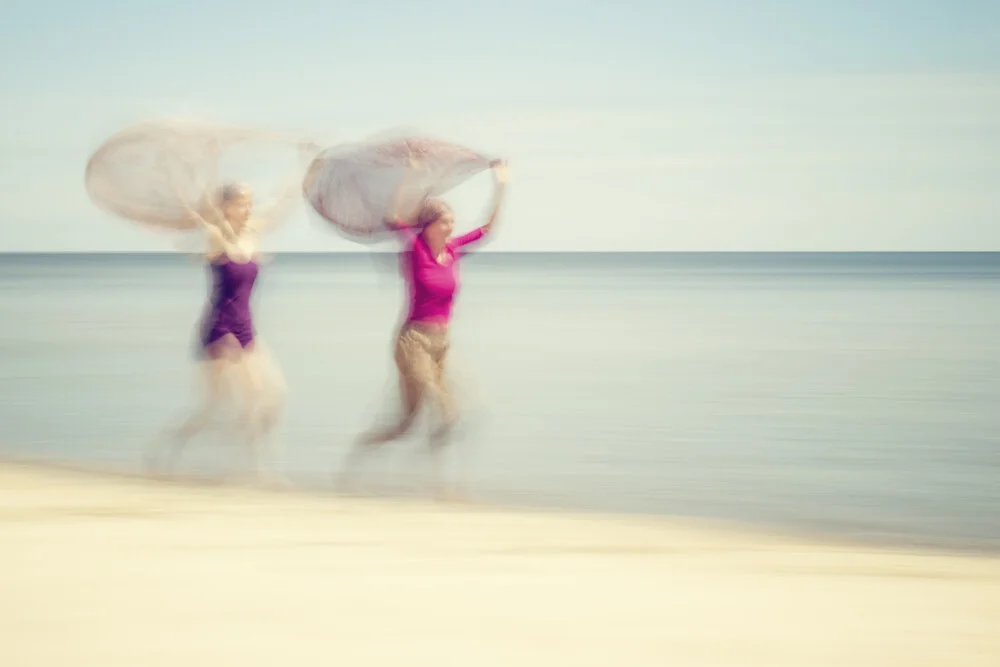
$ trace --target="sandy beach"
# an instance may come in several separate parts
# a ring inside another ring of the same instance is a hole
[[[1000,558],[870,548],[660,519],[550,514],[412,501],[349,499],[299,493],[175,484],[7,463],[0,465],[0,663],[12,667],[60,666],[141,667],[189,665],[423,665],[475,667],[523,665],[846,666],[994,666],[1000,664]]]

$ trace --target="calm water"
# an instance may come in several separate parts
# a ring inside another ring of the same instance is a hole
[[[478,494],[492,500],[594,509],[709,516],[843,532],[857,537],[1000,547],[1000,255],[482,255],[468,258],[453,340],[469,417],[467,433],[454,452]],[[139,468],[143,449],[162,428],[179,420],[198,397],[192,354],[193,331],[207,290],[204,269],[180,256],[0,256],[0,452]],[[391,338],[402,294],[390,260],[361,255],[281,256],[265,267],[256,308],[259,330],[282,365],[291,387],[285,432],[286,470],[303,483],[326,484],[354,434],[366,428],[391,391]],[[370,470],[374,481],[412,465],[419,441],[393,447]],[[222,454],[206,440],[188,460],[191,467],[211,466]]]

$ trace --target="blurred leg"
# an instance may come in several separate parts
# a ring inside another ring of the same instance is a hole
[[[428,442],[431,467],[431,476],[430,483],[432,492],[439,497],[451,497],[452,494],[447,487],[444,471],[444,454],[446,446],[451,442],[451,437],[458,415],[457,404],[447,374],[447,362],[449,346],[447,338],[443,335],[436,339],[433,351],[434,372],[433,397],[438,419],[438,423],[431,432]]]
[[[433,377],[431,359],[420,335],[408,330],[402,333],[397,341],[394,357],[398,369],[402,408],[402,414],[391,426],[362,435],[356,442],[346,460],[341,478],[341,482],[346,482],[348,476],[363,458],[376,447],[402,437],[411,429],[418,414],[426,392],[429,377]]]
[[[283,483],[280,473],[280,461],[276,433],[283,414],[286,390],[283,374],[266,349],[258,343],[246,351],[241,363],[246,399],[246,410],[244,414],[244,433],[247,440],[247,451],[254,474],[259,478],[264,477],[275,483]]]
[[[195,410],[193,414],[178,427],[169,431],[166,440],[169,468],[172,469],[192,438],[202,432],[215,416],[219,409],[230,396],[230,387],[227,376],[227,371],[231,363],[229,356],[226,352],[227,341],[223,340],[209,350],[209,358],[202,365],[204,396],[201,406]],[[147,454],[147,465],[155,469],[159,467],[159,455],[162,442],[154,443],[154,449]]]

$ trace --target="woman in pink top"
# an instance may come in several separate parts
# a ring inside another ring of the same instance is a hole
[[[446,378],[446,361],[450,345],[448,331],[454,300],[459,288],[459,260],[466,247],[491,233],[498,215],[507,178],[506,163],[498,161],[492,164],[496,187],[496,193],[491,213],[485,225],[453,239],[454,216],[450,207],[443,201],[434,199],[424,201],[411,222],[392,216],[386,221],[387,226],[405,237],[407,245],[402,254],[402,270],[409,287],[409,305],[407,315],[397,337],[394,355],[399,374],[403,406],[402,417],[389,428],[365,435],[359,441],[358,445],[367,446],[382,444],[401,437],[409,431],[424,402],[432,403],[439,413],[440,423],[431,434],[430,444],[435,452],[440,450],[457,418],[456,408]]]

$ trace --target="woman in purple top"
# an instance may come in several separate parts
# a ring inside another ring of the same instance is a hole
[[[355,459],[363,450],[401,437],[409,431],[424,402],[431,403],[439,413],[439,426],[433,430],[430,440],[432,451],[439,452],[457,418],[456,407],[446,378],[446,364],[450,343],[448,330],[454,301],[460,287],[459,260],[467,247],[491,233],[498,215],[507,179],[507,165],[498,160],[493,165],[496,193],[491,213],[485,225],[453,239],[454,216],[450,207],[441,200],[432,199],[423,202],[410,222],[391,215],[385,224],[406,238],[406,247],[402,254],[402,270],[409,289],[409,301],[407,315],[396,339],[394,358],[399,374],[403,414],[391,427],[362,436],[350,459]]]
[[[206,258],[212,282],[210,297],[202,321],[198,352],[204,363],[206,395],[203,405],[171,434],[171,464],[175,460],[189,440],[205,428],[234,390],[242,394],[243,406],[240,425],[254,456],[252,464],[256,469],[259,463],[255,450],[261,438],[269,434],[279,419],[284,404],[285,386],[281,372],[256,337],[250,302],[260,267],[258,256],[258,236],[269,220],[278,219],[297,201],[297,188],[290,189],[288,194],[264,216],[253,216],[253,193],[247,185],[231,184],[222,187],[201,211],[189,210],[189,215],[208,235]],[[155,455],[149,464],[157,464]]]

